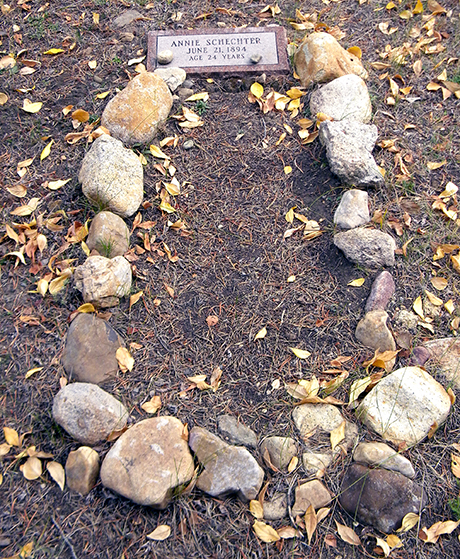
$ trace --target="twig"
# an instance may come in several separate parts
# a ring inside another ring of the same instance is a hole
[[[78,559],[72,544],[68,538],[64,533],[62,529],[53,517],[52,521],[58,530],[62,538],[69,548],[73,559]]]

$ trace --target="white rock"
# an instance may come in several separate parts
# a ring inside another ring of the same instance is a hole
[[[157,62],[160,64],[165,65],[171,63],[174,57],[174,53],[170,50],[168,49],[164,49],[166,50],[160,51],[157,55]]]
[[[357,228],[341,232],[335,235],[333,240],[336,247],[343,251],[348,260],[355,263],[370,268],[379,268],[382,266],[394,266],[396,245],[395,241],[389,234],[373,229]]]
[[[323,472],[331,465],[333,458],[332,452],[328,453],[310,452],[306,452],[302,454],[302,459],[304,468],[308,474],[313,475],[319,472]]]
[[[455,338],[441,338],[443,339],[432,340],[424,344],[424,347],[430,352],[431,356],[429,362],[430,366],[441,372],[448,381],[453,383],[454,387],[460,388],[460,340]]]
[[[378,466],[390,470],[399,472],[409,478],[415,478],[415,472],[413,467],[409,460],[384,443],[376,442],[362,443],[358,444],[353,453],[353,459],[358,462],[371,466]]]
[[[423,440],[428,434],[433,425],[441,425],[446,419],[450,411],[451,403],[449,396],[442,386],[425,371],[417,367],[404,367],[383,378],[369,393],[363,400],[357,410],[357,414],[363,423],[386,439],[398,444],[404,443],[410,446],[414,445]]]
[[[370,221],[368,202],[368,193],[365,191],[353,189],[344,193],[339,205],[336,210],[334,216],[334,223],[339,227],[343,229],[351,229],[367,223]]]
[[[169,89],[173,92],[182,85],[186,78],[186,72],[182,68],[176,67],[169,67],[167,68],[159,68],[155,69],[154,74],[158,75],[168,85]]]

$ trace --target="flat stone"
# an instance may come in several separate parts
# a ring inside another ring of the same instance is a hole
[[[97,384],[103,383],[116,375],[118,370],[118,363],[116,357],[116,350],[124,344],[121,338],[109,323],[99,318],[92,313],[79,313],[71,323],[67,333],[65,345],[62,355],[61,362],[66,372],[71,378],[81,382],[87,382]]]
[[[65,466],[66,484],[71,490],[79,493],[84,496],[89,493],[96,483],[100,467],[100,463],[99,454],[93,449],[87,446],[83,446],[69,453]]]
[[[306,452],[302,454],[302,460],[304,468],[307,474],[313,475],[320,474],[324,473],[331,464],[333,460],[333,456],[332,452],[326,453],[310,452]]]
[[[167,68],[158,68],[153,72],[165,81],[164,82],[168,85],[169,89],[173,92],[182,85],[186,78],[186,72],[182,68],[174,67],[169,67]]]
[[[121,256],[129,249],[130,232],[125,222],[117,215],[108,211],[100,211],[91,222],[86,243],[90,250],[96,250],[100,255],[108,258],[112,258],[117,256]]]
[[[392,533],[399,528],[405,515],[409,513],[420,514],[426,502],[422,488],[417,484],[402,474],[384,469],[372,469],[357,463],[352,463],[346,472],[343,481],[339,499],[342,506],[352,518],[357,520],[364,524],[372,525],[376,529],[386,534]]]
[[[294,56],[294,63],[296,71],[300,79],[302,86],[306,87],[312,83],[327,82],[348,74],[355,74],[364,79],[368,78],[368,73],[364,68],[359,58],[346,51],[331,34],[322,32],[316,33],[307,34]]]
[[[416,346],[418,347],[413,348],[409,364],[410,366],[414,366],[423,367],[428,360],[429,360],[431,356],[431,352],[425,347],[421,346]]]
[[[280,520],[287,516],[287,497],[286,493],[276,492],[270,501],[263,501],[263,516],[265,520],[271,521]]]
[[[355,333],[356,338],[365,346],[374,350],[379,350],[380,352],[396,350],[396,345],[392,334],[387,326],[388,314],[382,310],[375,310],[367,312],[364,318],[359,321]]]
[[[179,95],[179,99],[183,101],[194,94],[194,93],[193,89],[181,87],[177,92],[178,97]]]
[[[136,212],[143,200],[143,170],[141,162],[131,150],[125,148],[120,141],[105,134],[95,140],[91,148],[84,157],[78,178],[82,185],[83,194],[94,203],[123,217],[128,217]]]
[[[75,288],[82,292],[84,301],[102,308],[115,306],[119,303],[119,299],[129,294],[131,289],[132,277],[131,267],[128,261],[124,257],[120,256],[110,259],[100,256],[89,256],[84,264],[77,267],[74,274]]]
[[[336,79],[314,91],[311,96],[310,103],[310,111],[313,116],[320,112],[325,114],[330,117],[335,121],[343,121],[341,120],[356,121],[359,123],[366,123],[370,121],[372,114],[372,108],[367,87],[363,79],[353,74],[349,74]]]
[[[396,444],[405,444],[411,446],[421,442],[429,433],[433,425],[441,425],[446,419],[450,411],[451,403],[449,396],[441,384],[425,371],[417,367],[405,367],[395,371],[382,379],[363,399],[357,410],[358,417],[365,425],[379,434],[386,440],[390,440]]]
[[[54,398],[52,411],[54,420],[70,435],[75,439],[84,444],[91,445],[104,441],[113,431],[123,429],[127,422],[129,413],[122,403],[96,385],[88,383],[73,383],[67,385],[58,392]]]
[[[232,444],[242,445],[255,448],[257,445],[257,436],[253,430],[239,422],[236,417],[227,414],[218,417],[217,419],[219,432],[226,441]]]
[[[136,10],[127,10],[121,14],[116,18],[113,23],[116,28],[121,28],[125,27],[131,23],[135,20],[144,16]]]
[[[384,443],[376,442],[359,443],[353,453],[353,457],[354,461],[362,463],[368,466],[376,466],[398,472],[411,479],[415,477],[415,471],[409,460]]]
[[[235,492],[243,501],[255,500],[263,483],[264,472],[255,459],[246,448],[229,445],[205,429],[195,426],[190,432],[189,441],[190,448],[194,451],[199,461],[203,466],[204,470],[197,479],[197,488],[214,497],[221,497]]]
[[[395,262],[395,254],[396,244],[393,238],[389,234],[373,229],[354,228],[348,231],[340,232],[334,236],[334,245],[338,248],[343,251],[347,259],[354,263],[370,268],[378,268],[384,266],[394,266]]]
[[[284,470],[289,464],[293,457],[297,456],[298,450],[295,440],[289,437],[272,436],[264,439],[262,442],[260,451],[266,462],[269,460],[268,465],[272,464],[276,468],[279,470]],[[266,457],[266,453],[268,453],[268,457]]]
[[[174,489],[189,482],[194,474],[194,462],[187,443],[184,437],[184,426],[179,419],[169,416],[162,416],[144,420],[136,424],[121,435],[104,459],[101,469],[101,480],[104,486],[112,490],[138,504],[161,509],[165,508],[172,498]]]
[[[346,184],[350,184],[359,187],[379,187],[384,184],[384,180],[374,159],[372,153],[377,137],[377,129],[375,125],[371,125],[352,120],[344,120],[340,121],[325,121],[321,123],[319,135],[322,144],[326,146],[326,155],[332,172],[336,175]]]
[[[142,72],[130,81],[124,89],[108,102],[101,117],[101,124],[109,130],[111,135],[128,145],[150,143],[157,133],[159,128],[166,120],[172,107],[173,102],[171,93],[165,82],[157,75],[150,72]]]
[[[334,216],[334,223],[339,227],[343,229],[351,229],[359,226],[364,225],[370,221],[368,202],[368,193],[365,191],[353,189],[345,192],[343,195],[339,205],[336,210]]]
[[[296,487],[295,492],[295,502],[292,508],[292,514],[294,517],[303,515],[311,504],[314,508],[316,510],[326,506],[332,501],[332,495],[322,482],[317,480],[313,480]]]
[[[365,311],[366,312],[377,310],[385,310],[389,302],[395,291],[395,283],[392,276],[388,271],[384,270],[377,275],[373,282],[370,294],[366,302]]]
[[[430,368],[442,374],[449,382],[453,383],[455,388],[460,388],[460,340],[451,337],[428,341],[424,344],[424,348],[428,350],[430,354],[429,361]]]

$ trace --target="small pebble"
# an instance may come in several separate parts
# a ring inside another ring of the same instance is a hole
[[[164,50],[159,53],[158,52],[157,59],[158,63],[161,64],[165,65],[171,63],[174,57],[174,55],[172,51],[168,49]]]
[[[259,63],[262,58],[262,55],[258,54],[253,54],[250,59],[251,63],[255,64]]]
[[[188,150],[193,148],[194,147],[194,143],[193,140],[189,139],[190,140],[186,140],[183,145],[184,149]]]
[[[194,85],[194,81],[191,79],[187,79],[183,82],[182,86],[183,88],[192,89]]]

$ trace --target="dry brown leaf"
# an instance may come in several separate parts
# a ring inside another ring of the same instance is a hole
[[[444,290],[447,286],[448,284],[448,280],[442,277],[432,277],[430,281],[434,288],[440,291]]]
[[[457,528],[460,523],[460,521],[455,522],[453,521],[444,521],[442,522],[437,522],[429,528],[423,527],[419,532],[419,538],[423,540],[426,543],[431,543],[435,544],[439,539],[440,535],[445,534],[450,534]]]
[[[129,304],[129,308],[130,310],[132,306],[139,301],[139,299],[143,296],[143,292],[142,290],[138,292],[137,293],[130,296]]]
[[[152,540],[158,541],[162,541],[166,539],[170,536],[171,532],[171,530],[170,526],[166,525],[160,525],[156,527],[154,531],[147,535],[147,539]]]
[[[288,465],[287,469],[288,473],[292,473],[296,468],[298,464],[299,460],[297,456],[293,456]]]
[[[153,396],[151,400],[142,404],[141,408],[145,411],[150,414],[154,414],[161,408],[162,404],[160,396]]]
[[[306,533],[307,531],[308,542],[309,546],[311,544],[311,540],[316,530],[318,522],[316,513],[314,507],[310,504],[306,512],[304,517],[305,527]]]
[[[10,450],[12,447],[11,445],[5,442],[0,444],[0,458],[8,454]]]
[[[435,306],[441,306],[443,305],[443,301],[438,297],[434,294],[427,290],[425,290],[425,293],[431,304],[432,304]]]
[[[6,427],[3,428],[3,429],[6,442],[10,445],[13,446],[20,446],[21,442],[20,443],[20,438],[16,430],[12,428]]]
[[[121,372],[125,373],[128,371],[132,371],[134,364],[134,359],[126,347],[119,347],[116,352],[116,358]]]
[[[276,530],[272,527],[263,522],[256,520],[253,525],[253,529],[257,536],[260,540],[266,543],[272,543],[280,540],[280,537]]]
[[[336,523],[338,533],[342,540],[352,545],[361,545],[360,537],[355,533],[352,529],[345,525],[343,525],[335,521]]]
[[[166,290],[170,296],[170,297],[174,298],[174,289],[164,282],[164,286]]]
[[[332,450],[336,450],[335,449],[340,442],[345,438],[345,430],[346,424],[345,419],[337,428],[333,429],[330,433],[330,438],[331,446]]]
[[[210,328],[214,326],[218,323],[219,319],[218,316],[214,315],[210,315],[206,318],[206,322]]]
[[[413,303],[412,307],[416,314],[422,318],[423,320],[425,319],[423,309],[422,299],[421,296],[418,296]]]
[[[263,327],[256,335],[254,338],[254,340],[266,338],[264,337],[267,335],[267,331],[266,327]]]
[[[293,352],[296,357],[300,359],[307,359],[311,354],[309,351],[291,347],[289,349]]]
[[[452,453],[451,456],[451,469],[454,476],[460,479],[460,456],[456,455]]]
[[[49,473],[53,479],[58,485],[63,492],[65,485],[65,471],[62,465],[55,461],[52,461],[47,463],[46,467]]]
[[[39,478],[42,474],[42,464],[39,458],[33,456],[28,458],[28,459],[20,468],[25,478],[29,480],[34,480]]]
[[[291,526],[283,526],[277,530],[277,532],[281,539],[290,539],[301,536],[301,533],[293,527]]]
[[[414,513],[408,513],[403,517],[401,528],[400,528],[396,531],[397,533],[406,532],[408,531],[416,525],[417,525],[420,519],[419,515],[418,515]]]
[[[251,500],[249,504],[249,509],[252,515],[257,519],[263,519],[263,507],[261,503],[257,500]]]
[[[386,558],[390,555],[391,551],[389,544],[384,540],[378,537],[376,537],[376,542],[377,546],[381,549],[381,551]]]

